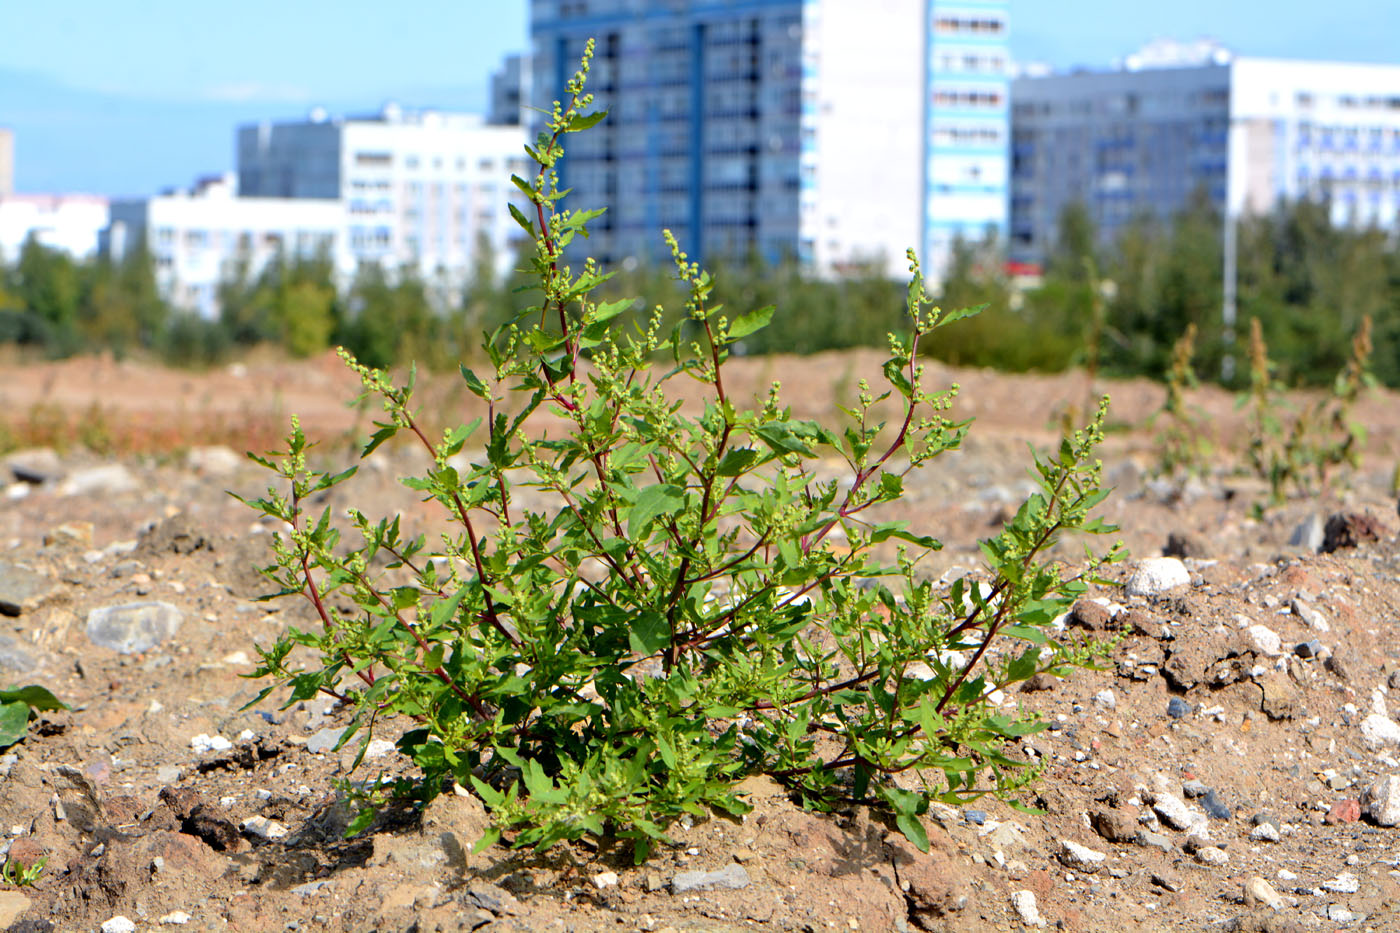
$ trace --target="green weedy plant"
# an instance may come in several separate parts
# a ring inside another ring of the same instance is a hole
[[[431,451],[432,469],[403,482],[440,505],[456,530],[433,542],[406,534],[399,521],[348,512],[357,541],[346,543],[328,511],[308,515],[308,500],[352,475],[312,470],[306,436],[294,418],[285,452],[255,458],[285,483],[251,505],[291,526],[276,542],[271,578],[314,605],[322,629],[290,632],[261,653],[258,675],[289,689],[288,704],[328,693],[354,711],[349,737],[394,714],[417,722],[397,743],[422,771],[422,781],[370,782],[351,788],[364,808],[349,829],[358,832],[391,797],[430,798],[452,780],[475,790],[490,808],[494,825],[482,845],[509,833],[514,844],[542,847],[587,836],[629,840],[639,861],[682,815],[747,810],[735,787],[746,775],[769,774],[813,807],[856,801],[880,805],[915,844],[928,846],[920,816],[932,800],[968,800],[988,792],[1010,798],[1040,771],[1017,754],[1017,739],[1042,727],[1031,716],[996,705],[989,696],[1037,674],[1092,662],[1099,647],[1058,641],[1051,624],[1118,548],[1069,576],[1045,554],[1063,533],[1111,531],[1089,513],[1105,497],[1096,460],[1105,410],[1036,465],[1040,486],[998,536],[984,542],[985,580],[959,579],[943,592],[917,572],[938,541],[891,520],[909,475],[959,444],[967,426],[947,417],[957,387],[936,393],[923,386],[920,344],[965,313],[932,309],[912,254],[907,301],[913,336],[891,340],[883,395],[862,381],[842,433],[791,417],[776,385],[752,405],[724,381],[730,347],[768,322],[772,307],[732,317],[708,301],[714,283],[666,233],[677,275],[688,290],[685,323],[663,333],[660,307],[626,334],[616,321],[633,300],[599,303],[589,296],[608,277],[591,259],[572,267],[564,252],[600,212],[565,209],[556,171],[565,136],[596,124],[605,114],[586,112],[587,54],[530,155],[540,167],[532,179],[514,178],[531,207],[514,215],[537,245],[532,264],[541,302],[486,339],[492,375],[460,371],[487,414],[437,435],[418,422],[412,388],[345,357],[386,413],[363,455],[403,432]],[[669,389],[684,378],[704,386],[704,406],[690,412]],[[901,406],[894,424],[874,423],[871,408],[887,397]],[[296,648],[309,649],[317,663],[293,663]]]
[[[36,684],[23,687],[0,690],[0,751],[22,741],[27,732],[29,722],[36,712],[69,709],[47,689]]]
[[[1301,494],[1310,495],[1327,486],[1332,469],[1346,464],[1357,469],[1366,437],[1365,427],[1352,418],[1352,411],[1363,390],[1377,385],[1370,369],[1372,320],[1366,315],[1352,341],[1352,352],[1346,364],[1335,378],[1330,393],[1310,407],[1297,410],[1289,419],[1284,387],[1273,377],[1274,369],[1258,318],[1251,318],[1250,337],[1251,384],[1249,390],[1238,397],[1236,407],[1250,407],[1248,462],[1254,473],[1270,483],[1270,505],[1283,503],[1290,485]]]
[[[1193,365],[1197,328],[1192,322],[1173,347],[1171,364],[1167,374],[1166,395],[1163,406],[1151,419],[1163,418],[1165,423],[1158,437],[1159,450],[1159,471],[1166,476],[1173,476],[1180,472],[1203,476],[1208,466],[1211,447],[1206,432],[1202,413],[1188,405],[1185,392],[1199,385]]]
[[[0,883],[7,884],[18,887],[25,887],[34,886],[42,875],[48,860],[47,856],[27,865],[8,858],[0,868]]]

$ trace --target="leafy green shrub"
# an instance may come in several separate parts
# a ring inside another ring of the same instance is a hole
[[[354,710],[353,726],[341,742],[395,713],[417,722],[397,744],[421,769],[424,780],[360,786],[359,831],[391,795],[432,797],[451,779],[475,789],[493,813],[490,841],[509,831],[515,844],[542,846],[586,836],[629,839],[639,860],[683,814],[746,810],[735,786],[746,774],[771,774],[812,807],[855,800],[880,805],[911,840],[928,846],[919,817],[931,800],[967,800],[989,792],[1010,798],[1040,771],[1016,751],[1019,738],[1042,727],[1033,718],[998,705],[996,693],[1034,675],[1092,661],[1096,647],[1062,643],[1051,625],[1113,551],[1071,576],[1045,555],[1062,533],[1110,531],[1088,513],[1105,497],[1093,451],[1101,439],[1104,411],[1036,466],[1041,487],[998,535],[982,543],[988,573],[941,590],[919,574],[920,560],[940,544],[894,519],[907,476],[959,445],[967,426],[948,418],[956,387],[936,393],[923,386],[920,348],[936,331],[966,314],[931,308],[915,260],[906,298],[913,336],[893,338],[880,395],[862,379],[842,433],[790,417],[776,384],[755,404],[728,392],[724,376],[729,350],[770,321],[772,307],[730,317],[709,300],[714,284],[667,233],[677,275],[687,289],[686,321],[666,331],[661,308],[628,335],[613,325],[633,301],[596,302],[589,296],[607,277],[590,259],[571,267],[564,252],[599,212],[564,209],[555,171],[565,136],[599,122],[583,93],[588,57],[529,155],[541,166],[532,180],[515,179],[533,209],[514,213],[538,247],[532,263],[541,301],[487,338],[491,377],[461,369],[467,387],[485,405],[486,415],[431,437],[412,408],[413,380],[402,386],[344,354],[386,413],[364,455],[402,431],[431,451],[432,469],[403,482],[440,505],[456,530],[433,543],[405,533],[398,520],[348,513],[357,542],[346,543],[328,511],[308,515],[308,502],[355,472],[318,472],[309,466],[309,443],[295,418],[285,451],[258,460],[286,482],[249,504],[291,526],[276,542],[272,578],[316,607],[320,631],[292,631],[260,652],[258,675],[289,689],[288,704],[326,693]],[[699,411],[685,410],[668,389],[681,378],[699,381],[708,397]],[[897,421],[876,424],[871,407],[888,397],[900,405]]]

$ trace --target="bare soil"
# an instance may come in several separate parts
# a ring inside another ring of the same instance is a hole
[[[395,813],[348,841],[333,780],[410,771],[392,749],[349,772],[354,753],[322,747],[346,717],[323,702],[245,707],[263,684],[246,679],[258,644],[309,618],[296,602],[255,603],[269,528],[225,492],[260,494],[271,477],[230,455],[265,442],[296,411],[328,459],[346,462],[372,414],[344,407],[357,388],[333,359],[298,365],[263,359],[199,375],[101,359],[8,367],[0,391],[12,437],[38,422],[97,425],[113,454],[102,458],[63,436],[46,481],[22,484],[0,463],[0,559],[37,586],[13,615],[0,615],[0,684],[44,683],[74,708],[42,716],[0,762],[0,845],[16,866],[46,860],[33,886],[0,885],[0,930],[175,930],[518,931],[928,930],[955,933],[1034,929],[1012,901],[1030,891],[1046,928],[1072,930],[1400,930],[1400,830],[1360,814],[1365,791],[1400,768],[1400,726],[1391,740],[1370,716],[1400,717],[1400,526],[1392,480],[1400,448],[1400,403],[1379,392],[1357,409],[1370,434],[1361,470],[1334,475],[1328,491],[1253,515],[1267,490],[1237,468],[1243,419],[1223,392],[1194,393],[1217,452],[1207,476],[1182,482],[1154,478],[1162,389],[1142,381],[1090,386],[1085,375],[1010,376],[929,366],[931,380],[961,384],[957,413],[977,418],[966,446],[924,471],[901,510],[917,529],[945,541],[929,572],[978,568],[977,539],[990,535],[1026,493],[1029,452],[1055,442],[1062,414],[1084,412],[1101,389],[1114,397],[1104,474],[1115,490],[1104,508],[1134,557],[1113,573],[1122,582],[1142,558],[1183,554],[1193,582],[1155,597],[1128,597],[1118,584],[1096,590],[1109,608],[1076,612],[1070,622],[1122,637],[1109,664],[1007,699],[1039,712],[1052,726],[1026,743],[1049,767],[1028,814],[991,800],[929,812],[930,853],[922,855],[865,808],[823,816],[800,810],[766,779],[744,785],[753,813],[674,827],[676,844],[638,868],[620,847],[557,847],[541,856],[497,846],[472,854],[486,816],[474,798],[446,794],[422,813]],[[777,379],[798,416],[831,418],[836,394],[853,392],[860,373],[878,373],[881,355],[861,352],[737,362],[730,392],[757,393]],[[122,655],[89,639],[89,613],[104,606],[165,601],[183,615],[177,632],[149,649]],[[333,498],[429,531],[437,518],[394,478],[423,464],[405,447]],[[1289,542],[1302,522],[1350,513],[1361,541],[1325,554]],[[472,414],[445,377],[425,386],[427,421]],[[134,482],[73,488],[91,466],[121,464]],[[720,872],[734,887],[685,890],[688,872]],[[1168,796],[1185,802],[1185,830],[1159,814]],[[1278,654],[1250,634],[1259,625],[1279,636]],[[393,741],[406,725],[390,721],[375,736]],[[1104,857],[1077,859],[1066,840]]]

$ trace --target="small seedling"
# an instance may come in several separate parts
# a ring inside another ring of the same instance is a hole
[[[12,859],[7,859],[0,869],[0,882],[14,886],[21,887],[33,886],[41,876],[48,860],[46,856],[30,864],[26,865]]]

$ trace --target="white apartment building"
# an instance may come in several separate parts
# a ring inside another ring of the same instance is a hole
[[[1059,215],[1070,202],[1083,201],[1107,242],[1135,215],[1145,211],[1165,219],[1185,205],[1194,190],[1204,190],[1217,208],[1231,216],[1266,212],[1280,201],[1313,198],[1329,200],[1334,222],[1400,229],[1400,66],[1233,58],[1217,50],[1186,64],[1157,52],[1128,59],[1124,70],[1017,79],[1013,84],[1011,218],[1010,246],[1013,259],[1040,263],[1051,250]]]
[[[531,0],[533,104],[546,110],[576,68],[587,38],[598,40],[588,88],[609,117],[587,133],[569,138],[560,176],[576,207],[606,207],[609,212],[591,224],[587,250],[606,264],[664,253],[660,230],[670,227],[690,254],[701,259],[740,259],[755,252],[773,261],[790,255],[818,274],[831,275],[871,262],[894,277],[906,275],[905,249],[923,246],[926,269],[934,273],[943,263],[939,252],[957,232],[979,236],[987,224],[1004,225],[1006,162],[1006,0],[732,0],[723,4],[686,0]]]
[[[347,217],[344,204],[338,200],[242,197],[235,196],[232,174],[200,180],[191,190],[171,192],[147,199],[116,201],[111,205],[111,223],[104,237],[106,251],[118,258],[142,238],[154,259],[157,283],[165,296],[176,306],[213,318],[218,312],[218,285],[234,277],[240,263],[246,262],[249,275],[255,276],[276,256],[328,257],[344,282],[354,273],[354,261],[346,246]]]
[[[331,119],[319,111],[303,122],[242,126],[237,133],[238,199],[280,199],[342,202],[345,210],[344,247],[353,264],[374,263],[391,271],[410,265],[426,278],[460,285],[477,261],[478,242],[490,243],[500,274],[513,268],[522,233],[510,217],[507,204],[521,199],[509,176],[527,172],[523,156],[524,132],[520,127],[489,125],[477,114],[411,111],[389,104],[377,115]]]
[[[14,132],[8,128],[0,127],[0,198],[7,197],[14,192]]]
[[[10,194],[0,196],[0,263],[13,264],[30,235],[43,245],[66,252],[77,258],[89,257],[98,250],[100,233],[108,225],[109,207],[107,198],[83,194]]]

